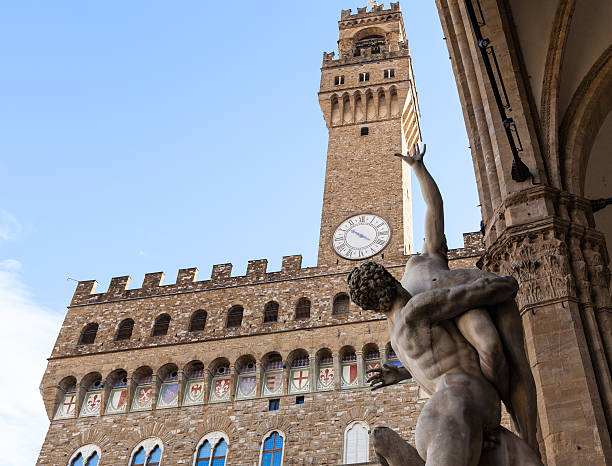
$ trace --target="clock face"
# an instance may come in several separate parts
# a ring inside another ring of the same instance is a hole
[[[373,256],[385,248],[389,241],[391,236],[391,231],[387,222],[383,219],[375,215],[369,214],[360,214],[347,219],[338,226],[332,237],[332,245],[336,253],[344,258],[354,260],[360,260]]]

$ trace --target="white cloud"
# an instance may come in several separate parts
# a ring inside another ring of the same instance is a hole
[[[38,387],[46,366],[46,359],[50,353],[61,324],[62,316],[54,313],[35,302],[20,277],[21,263],[13,259],[0,260],[0,348],[3,354],[0,364],[0,415],[0,451],[2,451],[2,464],[9,466],[28,466],[35,464],[47,430],[49,423]]]
[[[3,210],[0,213],[0,239],[8,240],[12,240],[16,239],[17,235],[21,230],[21,225],[13,215]]]

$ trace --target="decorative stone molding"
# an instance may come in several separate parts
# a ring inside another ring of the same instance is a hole
[[[158,423],[146,424],[138,427],[130,434],[128,434],[126,444],[132,446],[132,451],[135,451],[143,441],[143,439],[152,439],[161,442],[159,447],[163,449],[161,444],[171,443],[173,436],[169,430]]]
[[[290,434],[292,427],[290,421],[286,418],[280,415],[276,415],[268,419],[267,419],[259,424],[257,428],[257,433],[258,437],[262,437],[269,432],[274,431],[280,431],[283,435],[281,436],[285,437]]]
[[[520,311],[539,304],[563,298],[574,298],[576,294],[574,278],[570,267],[568,250],[564,239],[558,237],[559,233],[551,229],[514,236],[501,248],[484,256],[482,262],[483,268],[515,277],[520,285],[517,301]]]
[[[367,423],[370,427],[375,423],[377,416],[376,410],[370,407],[364,406],[356,406],[351,409],[347,411],[341,416],[339,420],[340,424],[345,427],[352,423],[356,421],[363,421]]]
[[[228,417],[219,415],[215,415],[205,418],[202,423],[198,425],[195,432],[198,438],[205,437],[214,432],[227,434],[226,440],[228,444],[238,440],[236,428],[233,423]]]
[[[100,430],[96,429],[83,430],[78,436],[75,436],[68,444],[66,448],[68,454],[72,453],[71,459],[76,455],[81,447],[92,445],[97,446],[102,450],[110,441],[107,435]],[[100,451],[97,452],[101,455]]]

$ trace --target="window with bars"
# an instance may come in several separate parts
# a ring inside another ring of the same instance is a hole
[[[265,305],[264,310],[263,322],[266,323],[277,322],[278,316],[279,304],[274,301],[270,301]]]
[[[83,345],[86,344],[94,344],[97,333],[99,327],[97,323],[88,323],[84,328],[81,333],[79,340],[79,344]]]
[[[349,312],[349,296],[345,293],[341,293],[336,295],[333,301],[333,307],[332,314],[337,315],[341,314],[345,314]]]
[[[383,73],[383,77],[386,79],[392,78],[395,77],[395,73],[394,69],[385,69]]]
[[[207,316],[207,312],[204,310],[197,310],[192,316],[190,322],[189,328],[189,332],[196,332],[204,330],[206,324]]]
[[[363,72],[359,73],[359,82],[365,82],[369,81],[370,77],[370,73],[368,72]]]
[[[280,433],[274,430],[264,441],[262,455],[261,466],[281,466],[282,462],[284,440]]]
[[[242,323],[243,313],[243,306],[234,306],[229,310],[228,314],[226,327],[230,328],[233,327],[240,327]]]
[[[115,341],[129,340],[131,337],[133,332],[134,322],[132,318],[127,318],[122,321],[119,325],[115,339]]]
[[[309,299],[305,298],[300,298],[297,303],[296,308],[295,319],[297,320],[302,319],[306,319],[310,318],[310,313],[311,303]]]
[[[343,75],[341,76],[336,76],[334,79],[334,84],[336,85],[340,85],[344,84],[344,77]]]
[[[169,315],[164,313],[157,317],[154,324],[152,332],[152,337],[167,335],[171,319]]]

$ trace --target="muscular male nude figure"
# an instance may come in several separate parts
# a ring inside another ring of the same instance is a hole
[[[471,309],[497,305],[514,298],[519,286],[512,277],[489,276],[450,288],[440,288],[424,291],[413,296],[379,264],[367,262],[352,271],[348,278],[349,288],[353,301],[364,309],[384,312],[387,318],[391,343],[400,360],[423,387],[433,394],[421,411],[415,432],[416,450],[427,466],[542,466],[538,457],[522,440],[500,427],[500,397],[493,385],[482,375],[479,358],[474,348],[463,336],[453,320]],[[371,434],[376,452],[382,464],[392,466],[414,466],[422,464],[409,444],[385,428],[375,428]],[[483,451],[483,441],[495,432],[498,444]]]
[[[524,349],[521,318],[513,298],[480,308],[475,308],[455,317],[455,323],[460,332],[477,351],[481,370],[486,379],[495,386],[511,417],[518,433],[537,452],[536,429],[536,393],[533,379]],[[415,146],[411,155],[396,154],[410,165],[419,181],[422,193],[427,206],[425,221],[425,244],[421,254],[411,257],[407,264],[401,282],[403,287],[412,295],[436,288],[448,288],[469,283],[482,278],[496,276],[487,272],[475,269],[461,269],[449,270],[446,243],[444,232],[444,218],[442,197],[436,184],[423,162],[425,145],[422,152]]]

